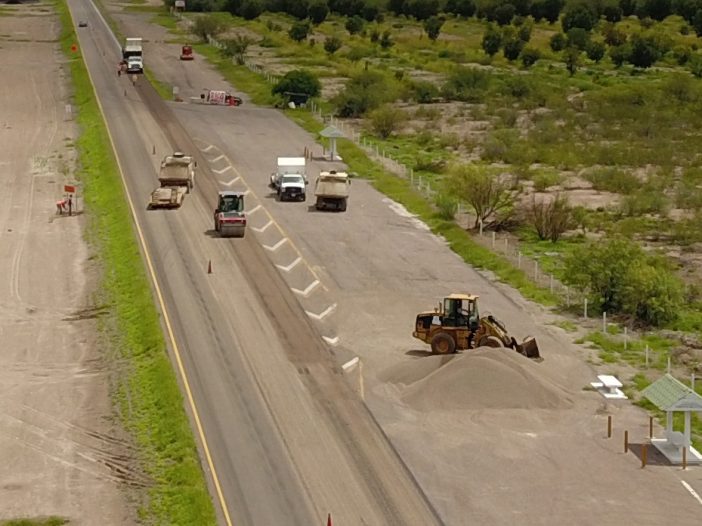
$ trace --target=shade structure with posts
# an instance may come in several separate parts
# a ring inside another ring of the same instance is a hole
[[[344,134],[339,129],[332,125],[330,125],[322,130],[320,133],[321,136],[329,139],[330,143],[330,161],[341,161],[342,159],[337,155],[336,142],[336,138],[343,138]]]
[[[666,423],[665,436],[661,438],[651,438],[651,442],[672,464],[683,464],[683,450],[685,450],[687,464],[697,464],[702,463],[702,455],[691,444],[690,434],[691,426],[691,412],[702,412],[702,397],[692,389],[681,382],[668,373],[644,389],[641,394],[660,409],[666,413]],[[673,430],[673,412],[684,412],[684,427],[683,432]]]

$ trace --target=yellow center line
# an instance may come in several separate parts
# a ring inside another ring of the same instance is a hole
[[[184,367],[163,297],[142,230],[138,220],[133,202],[131,198],[122,167],[109,126],[105,125],[107,132],[118,167],[128,203],[138,236],[156,293],[171,344],[189,404],[203,448],[207,463],[211,472],[213,482],[227,526],[233,526],[209,448],[205,434],[190,386],[189,380]],[[97,103],[105,123],[107,123],[104,110],[95,90],[93,79],[89,69],[86,64],[86,70],[90,80]]]

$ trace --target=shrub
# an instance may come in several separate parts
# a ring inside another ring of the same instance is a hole
[[[525,45],[525,42],[515,37],[508,39],[504,42],[503,54],[508,61],[513,61],[517,59],[520,55]]]
[[[414,100],[419,103],[431,103],[434,99],[438,97],[440,93],[434,82],[424,81],[415,81],[411,83],[411,91],[412,91]]]
[[[391,32],[389,30],[385,30],[387,31],[384,31],[379,41],[381,48],[386,49],[391,48],[394,44],[394,43],[391,36]]]
[[[597,21],[597,16],[589,5],[583,2],[573,2],[564,9],[561,21],[564,32],[568,32],[571,29],[576,27],[589,31],[592,29]]]
[[[605,43],[610,46],[617,46],[625,44],[627,41],[627,37],[626,33],[619,29],[613,24],[606,24],[602,30],[602,34],[604,38]]]
[[[481,46],[484,52],[489,56],[494,56],[499,50],[502,43],[502,34],[494,25],[490,24],[487,27],[482,39]]]
[[[354,15],[354,16],[347,19],[345,23],[345,29],[352,35],[359,33],[363,30],[365,23],[364,19],[358,15]]]
[[[262,0],[243,0],[240,8],[239,13],[241,17],[247,20],[254,20],[262,14],[264,10],[264,6]]]
[[[329,8],[326,0],[312,0],[308,7],[307,14],[313,24],[317,25],[322,23],[327,17],[329,13]]]
[[[313,97],[318,96],[321,90],[321,85],[319,81],[311,72],[304,70],[291,70],[284,75],[272,89],[273,94],[285,95],[287,93],[295,93],[304,94]]]
[[[636,67],[643,68],[647,68],[653,65],[661,56],[661,52],[659,44],[654,37],[648,36],[634,35],[631,40],[631,48],[627,60]]]
[[[595,168],[582,173],[582,177],[593,185],[593,189],[600,191],[604,191],[625,194],[629,194],[639,187],[641,183],[637,177],[630,172],[615,168]]]
[[[478,68],[462,67],[458,67],[451,72],[448,79],[442,88],[442,92],[447,99],[457,100],[467,102],[479,102],[484,99],[491,83],[492,77],[490,72]]]
[[[574,249],[565,259],[565,268],[564,281],[587,292],[589,304],[596,312],[604,312],[628,315],[642,323],[658,326],[675,321],[684,301],[682,284],[674,275],[668,263],[660,257],[648,255],[638,244],[625,238],[615,237],[585,244]]]
[[[238,65],[243,65],[245,62],[245,57],[247,49],[254,42],[250,37],[242,35],[237,35],[233,38],[222,41],[224,46],[222,52],[225,56],[234,58]]]
[[[382,139],[386,139],[392,135],[408,118],[407,114],[403,110],[388,105],[384,105],[372,111],[369,116],[370,127],[377,136]]]
[[[676,61],[678,65],[682,66],[688,63],[692,55],[690,47],[682,45],[678,45],[673,48],[672,53],[673,57]]]
[[[341,48],[342,42],[340,38],[336,36],[332,36],[330,37],[326,37],[323,45],[325,50],[328,54],[332,55]]]
[[[300,42],[306,39],[311,31],[311,25],[309,21],[305,20],[296,21],[291,27],[288,32],[289,37],[296,42]]]
[[[573,222],[572,217],[572,209],[568,201],[567,197],[557,194],[553,198],[537,200],[535,196],[532,196],[532,202],[528,207],[525,214],[529,223],[535,230],[537,235],[540,240],[549,240],[554,243],[558,241],[563,234],[570,228]]]
[[[698,54],[694,54],[691,58],[688,65],[691,73],[697,78],[702,78],[702,57]]]
[[[429,39],[433,41],[437,40],[444,22],[444,19],[436,16],[432,16],[427,19],[423,22],[423,27]]]
[[[566,48],[567,40],[566,36],[562,33],[556,33],[551,37],[549,41],[549,45],[552,51],[557,52],[561,51]]]
[[[389,92],[386,80],[381,74],[373,71],[365,71],[351,78],[346,84],[345,89],[332,100],[337,109],[338,114],[342,117],[357,117],[361,116],[367,112],[376,108],[384,102],[391,100],[392,96]]]
[[[450,221],[454,220],[457,212],[458,212],[458,202],[456,198],[444,192],[441,192],[436,195],[435,201],[438,211],[438,216],[442,219]]]
[[[604,57],[606,50],[606,46],[602,42],[596,41],[590,41],[586,46],[585,51],[588,58],[594,62],[599,63]]]
[[[220,19],[212,15],[200,15],[195,18],[191,31],[204,42],[207,42],[209,38],[216,38],[219,34],[223,32],[226,27]]]
[[[474,16],[476,9],[476,4],[474,0],[447,0],[444,10],[445,12],[468,18]]]
[[[581,51],[585,50],[590,41],[590,33],[584,29],[579,27],[574,27],[567,31],[566,35],[567,47],[574,47]]]

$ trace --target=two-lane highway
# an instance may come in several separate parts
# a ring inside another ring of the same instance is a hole
[[[201,422],[200,446],[213,495],[225,524],[322,524],[329,511],[340,524],[372,524],[425,525],[439,522],[419,488],[366,409],[334,365],[326,345],[260,245],[251,234],[242,240],[220,239],[210,231],[212,207],[219,187],[203,155],[197,154],[201,169],[194,189],[179,211],[145,211],[148,195],[157,183],[156,166],[161,156],[176,149],[196,154],[195,144],[142,77],[134,88],[128,78],[116,76],[119,47],[91,3],[84,0],[69,0],[74,19],[86,19],[90,26],[79,31],[81,50],[90,71],[120,163],[136,224],[142,234],[143,250],[153,271],[175,361],[182,360],[186,400],[192,395],[191,416],[197,430]],[[208,261],[214,272],[207,275]]]

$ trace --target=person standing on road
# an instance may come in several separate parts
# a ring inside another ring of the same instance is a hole
[[[68,215],[71,216],[72,214],[72,195],[69,195],[68,200]]]

